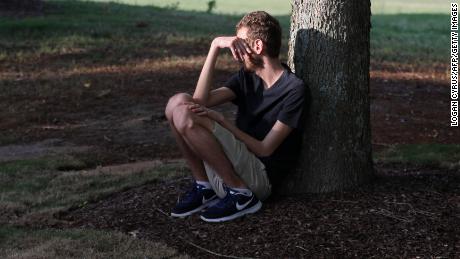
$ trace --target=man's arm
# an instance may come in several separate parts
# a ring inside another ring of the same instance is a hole
[[[191,102],[186,102],[190,110],[200,116],[206,116],[213,120],[214,120],[230,131],[234,136],[245,144],[249,150],[258,156],[263,157],[271,155],[282,142],[289,134],[292,130],[291,127],[278,120],[277,120],[272,128],[262,141],[260,141],[241,130],[237,127],[230,121],[224,117],[222,113],[216,111],[205,107],[199,104]]]
[[[233,92],[230,89],[223,87],[213,90],[210,94],[210,89],[212,84],[216,61],[219,53],[219,49],[224,48],[230,48],[231,51],[235,60],[242,61],[242,57],[243,53],[250,53],[251,51],[248,45],[242,40],[233,35],[229,37],[217,37],[212,42],[206,60],[204,64],[193,95],[194,101],[205,106],[214,106],[224,102],[232,100],[235,96]]]
[[[246,144],[247,148],[256,155],[260,157],[270,156],[289,134],[292,130],[292,128],[278,120],[275,123],[272,128],[262,141],[260,141],[242,131],[227,119],[224,117],[220,124],[231,132],[235,137],[241,141]]]
[[[209,50],[206,60],[204,64],[197,83],[193,96],[194,101],[203,105],[207,106],[208,97],[209,97],[210,88],[212,84],[212,81],[215,68],[215,65],[219,51],[219,48],[215,45],[213,41]]]
[[[211,107],[233,100],[236,96],[235,94],[230,88],[226,87],[221,87],[210,91],[208,99],[205,106],[207,107]]]

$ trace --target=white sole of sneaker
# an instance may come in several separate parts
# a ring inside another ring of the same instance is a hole
[[[222,222],[232,220],[247,214],[251,214],[257,212],[262,207],[262,203],[263,202],[259,201],[255,205],[249,208],[247,208],[232,215],[220,218],[211,219],[200,216],[201,219],[207,222]]]
[[[169,214],[173,217],[183,218],[191,215],[204,209],[208,207],[216,204],[219,200],[217,197],[216,198],[202,205],[191,211],[189,211],[185,213],[180,214],[174,213]]]

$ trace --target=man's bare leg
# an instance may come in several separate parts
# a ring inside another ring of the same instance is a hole
[[[192,172],[193,178],[198,181],[208,181],[204,166],[202,159],[195,154],[184,140],[183,136],[179,134],[179,133],[173,122],[173,112],[175,108],[182,104],[180,103],[187,101],[192,101],[192,98],[189,94],[181,93],[175,95],[169,99],[168,103],[165,110],[165,115],[169,123],[172,132],[181,152],[186,160],[189,167]]]
[[[235,188],[247,188],[245,184],[235,172],[232,164],[223,150],[221,145],[212,133],[212,127],[214,122],[210,119],[206,117],[199,116],[190,111],[187,105],[178,105],[173,111],[173,123],[179,133],[192,152],[202,160],[207,162],[217,173],[222,179],[227,186]]]

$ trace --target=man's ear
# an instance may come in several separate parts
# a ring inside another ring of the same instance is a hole
[[[254,40],[254,46],[253,48],[256,53],[257,54],[261,54],[264,47],[263,41],[261,39],[258,39]]]

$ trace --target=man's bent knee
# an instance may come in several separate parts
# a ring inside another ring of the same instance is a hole
[[[198,125],[202,127],[211,131],[213,126],[213,121],[209,118],[197,115],[189,109],[187,105],[180,105],[174,109],[173,114],[173,119],[172,121],[177,130],[181,135],[185,135],[189,131],[194,129]]]
[[[172,119],[175,126],[178,132],[183,135],[186,134],[186,131],[194,127],[196,122],[195,121],[194,116],[192,116],[192,111],[185,105],[178,105],[173,111]]]
[[[172,120],[173,114],[174,109],[180,105],[181,105],[181,103],[188,101],[193,101],[193,99],[191,95],[187,93],[180,93],[176,94],[170,98],[169,99],[165,109],[165,115],[168,120]]]

